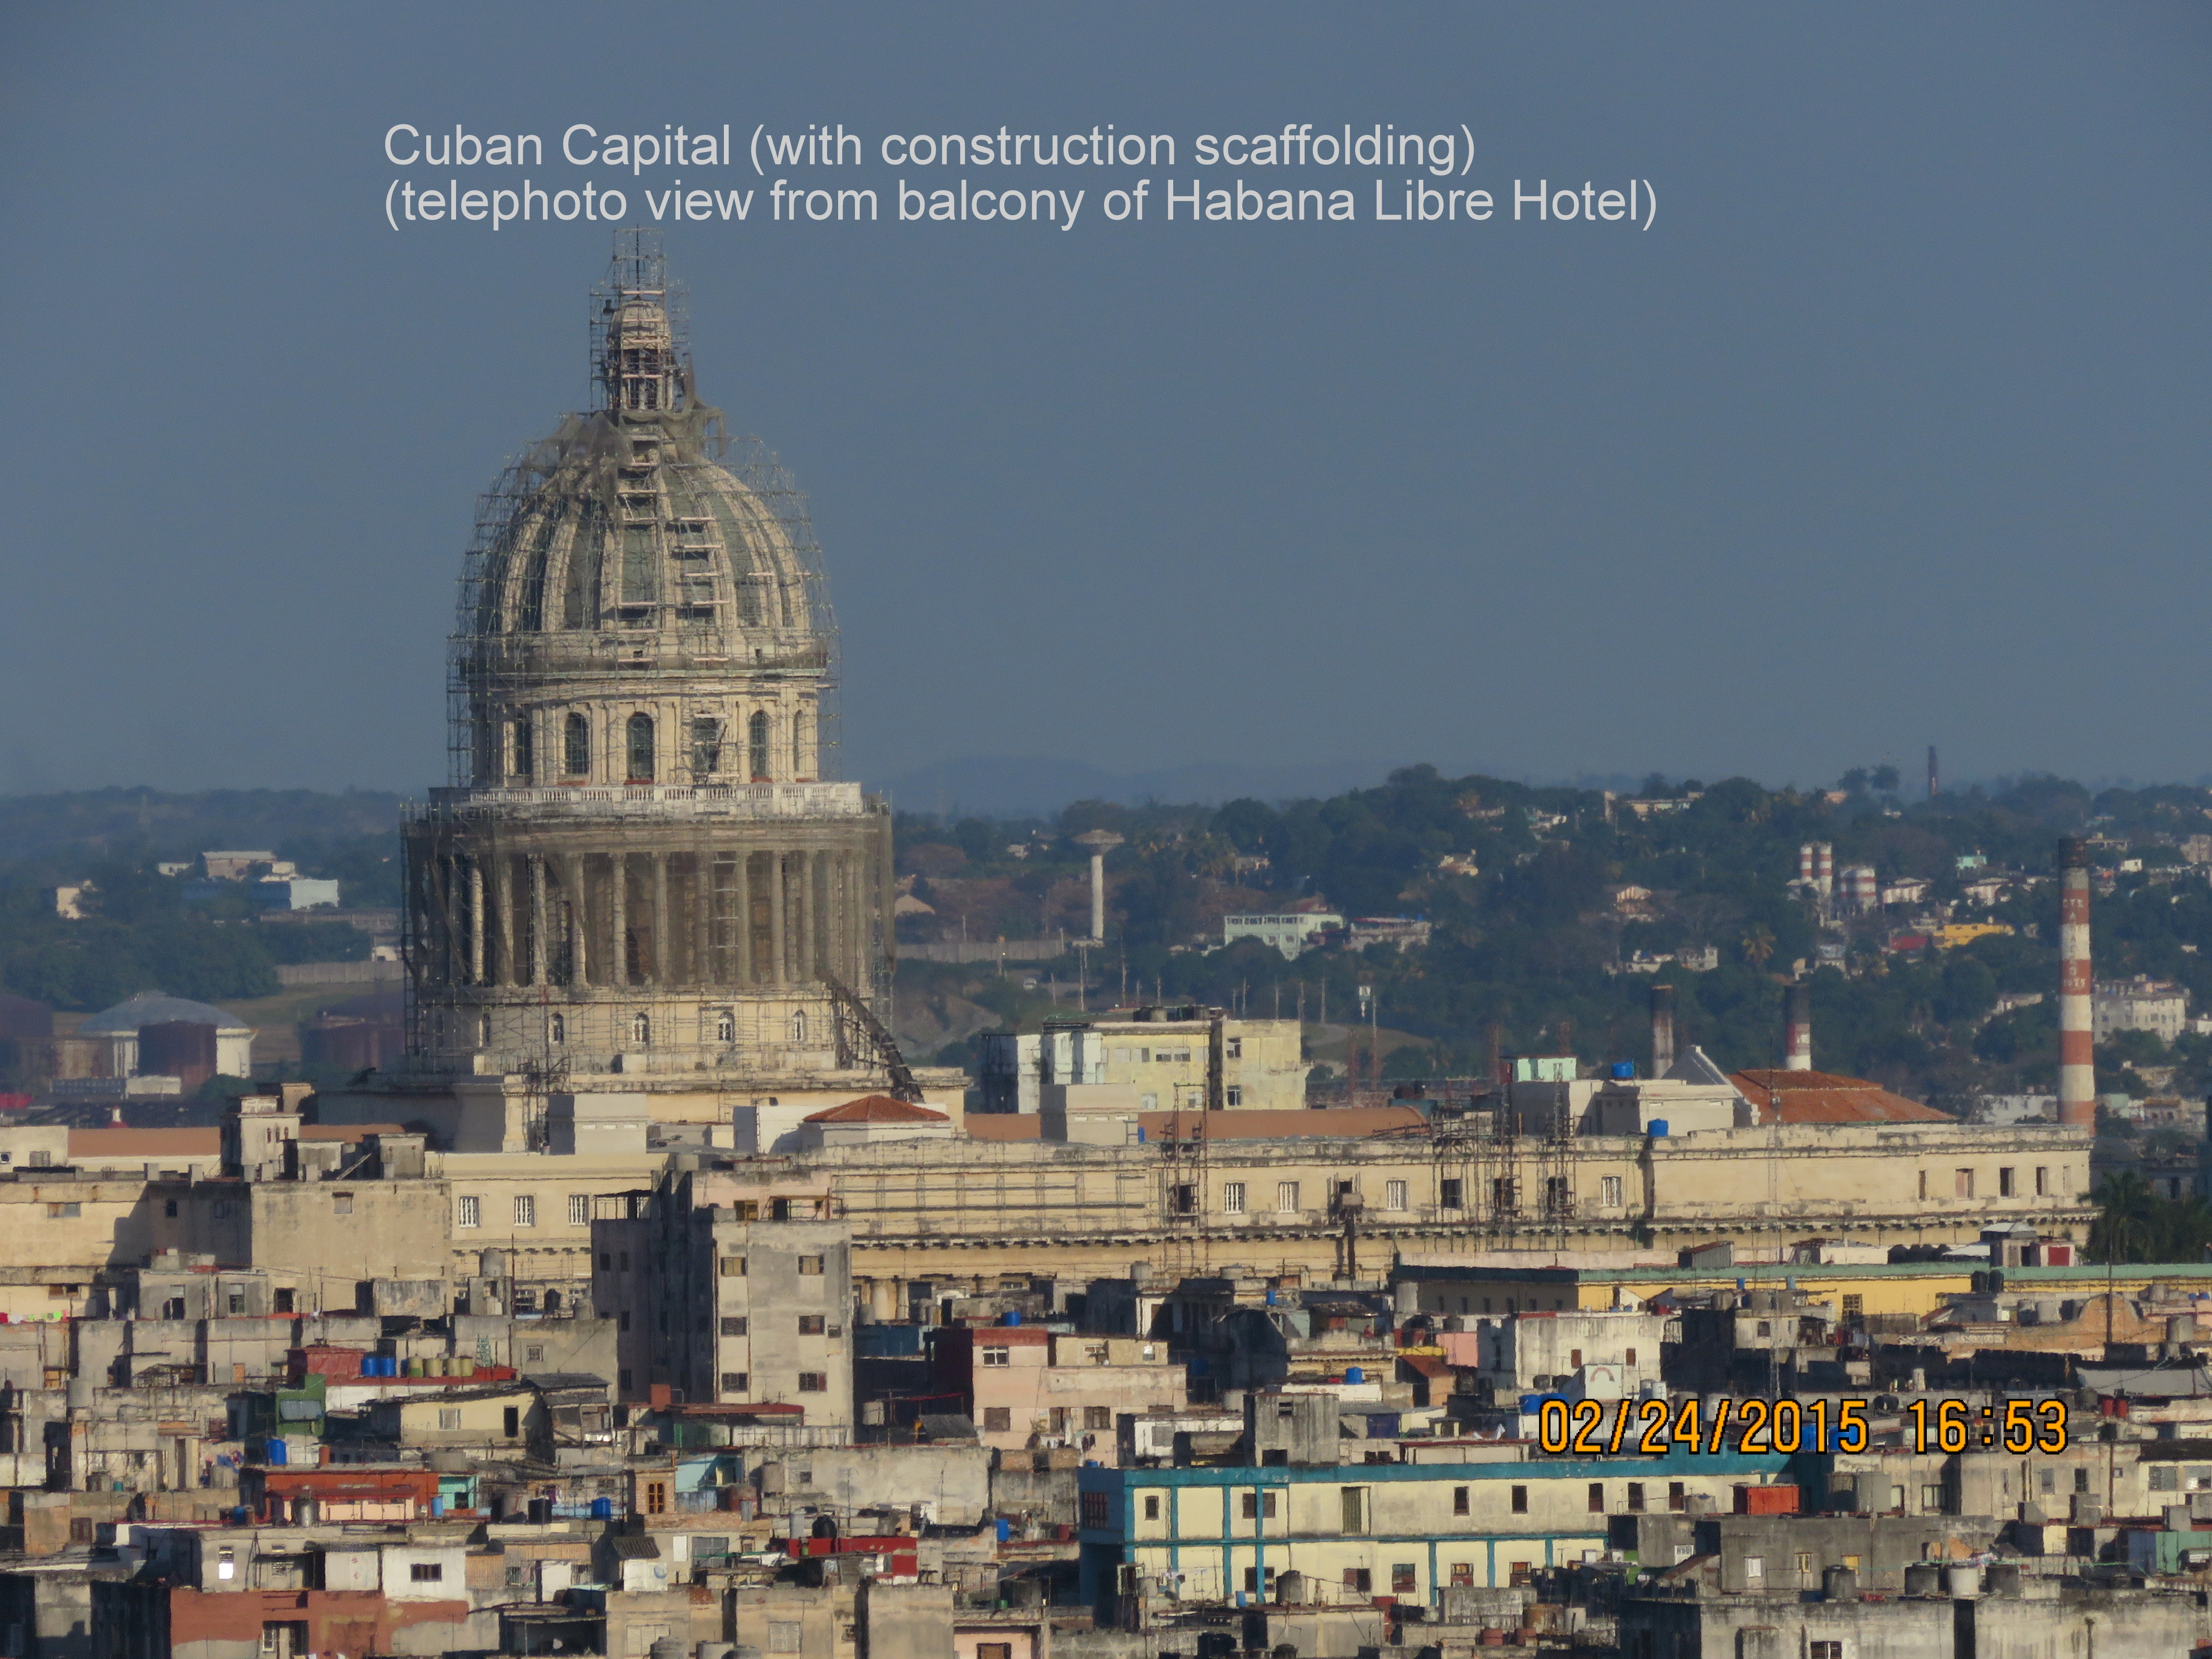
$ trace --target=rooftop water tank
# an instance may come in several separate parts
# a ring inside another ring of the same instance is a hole
[[[1364,1368],[1357,1365],[1346,1366],[1343,1379],[1346,1384],[1359,1384],[1364,1382]]]
[[[1616,1080],[1632,1080],[1635,1075],[1635,1067],[1632,1062],[1614,1062],[1610,1068],[1610,1076]]]
[[[1669,1133],[1669,1125],[1668,1120],[1656,1119],[1650,1123],[1648,1133],[1653,1138],[1666,1138]]]

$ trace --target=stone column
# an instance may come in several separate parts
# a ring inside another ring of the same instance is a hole
[[[585,858],[579,854],[568,854],[563,860],[562,883],[569,921],[566,932],[571,962],[571,982],[580,987],[590,983],[588,953],[589,916],[585,888]]]
[[[535,987],[547,984],[550,951],[548,933],[548,908],[545,855],[539,854],[527,854],[527,863],[531,912],[530,947],[526,981]]]
[[[652,951],[647,970],[650,983],[663,987],[669,982],[672,955],[668,947],[669,909],[668,854],[663,851],[650,854],[652,874]]]
[[[713,853],[702,844],[694,851],[690,895],[689,937],[690,943],[690,982],[703,985],[712,982],[711,932],[713,895]]]
[[[802,984],[818,981],[820,963],[819,945],[817,934],[818,908],[816,888],[819,860],[812,852],[802,851],[796,854],[799,883],[799,954],[795,978]]]
[[[608,982],[625,987],[630,983],[627,897],[629,855],[623,851],[610,854],[611,881],[610,899],[611,934]]]
[[[753,935],[751,869],[752,853],[748,849],[737,854],[733,867],[735,908],[731,945],[733,983],[745,988],[754,984]]]
[[[485,981],[486,960],[485,920],[486,908],[483,872],[480,856],[471,856],[467,860],[467,896],[469,923],[468,958],[470,982],[479,985]]]
[[[783,854],[779,850],[768,854],[770,970],[768,982],[777,985],[786,983],[789,974],[789,961],[787,947],[787,897]]]
[[[510,985],[520,982],[516,970],[514,942],[520,931],[514,912],[515,896],[511,855],[502,851],[495,854],[492,866],[493,886],[491,906],[493,920],[493,983]]]

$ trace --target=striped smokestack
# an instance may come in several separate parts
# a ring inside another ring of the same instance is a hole
[[[1675,1056],[1674,1018],[1675,990],[1671,985],[1654,984],[1650,993],[1651,1077],[1662,1079],[1672,1070]]]
[[[1808,987],[1793,981],[1785,987],[1785,1020],[1786,1051],[1784,1069],[1795,1072],[1810,1072],[1813,1068],[1810,994]]]
[[[2080,839],[2068,838],[2059,841],[2061,976],[2058,1000],[2060,1041],[2059,1115],[2062,1125],[2094,1127],[2095,1121],[2093,1018],[2093,971],[2090,936],[2090,877],[2087,844]]]

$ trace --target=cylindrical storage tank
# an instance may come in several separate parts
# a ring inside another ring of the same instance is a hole
[[[265,1442],[264,1450],[265,1461],[270,1466],[285,1466],[288,1460],[288,1446],[282,1437],[272,1437]]]
[[[1824,1601],[1856,1601],[1858,1594],[1857,1573],[1848,1566],[1832,1565],[1824,1569],[1822,1578],[1822,1593]]]
[[[650,1659],[684,1659],[684,1644],[680,1639],[671,1637],[664,1637],[653,1641],[648,1650]]]
[[[596,1498],[591,1500],[590,1511],[591,1518],[598,1520],[610,1519],[612,1516],[612,1501],[605,1498]]]
[[[406,1361],[406,1375],[410,1377],[421,1377],[426,1375],[425,1362],[421,1356],[410,1356]]]
[[[1669,1133],[1669,1123],[1668,1120],[1661,1119],[1654,1119],[1649,1126],[1648,1133],[1654,1138],[1667,1138]]]
[[[450,1358],[446,1356],[434,1356],[430,1362],[430,1375],[442,1377],[453,1375]]]
[[[1953,1565],[1946,1568],[1946,1586],[1948,1593],[1953,1599],[1973,1599],[1979,1596],[1982,1586],[1980,1568],[1972,1565]]]
[[[1343,1379],[1346,1384],[1362,1384],[1365,1380],[1363,1368],[1357,1365],[1346,1366]]]

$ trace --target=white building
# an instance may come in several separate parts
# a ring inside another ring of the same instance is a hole
[[[2097,984],[2093,994],[2094,1037],[2100,1041],[2120,1030],[2149,1031],[2169,1043],[2188,1030],[2188,993],[2182,988],[2138,975],[2129,980]]]
[[[1227,945],[1250,938],[1279,950],[1286,959],[1293,959],[1319,943],[1322,931],[1344,927],[1344,918],[1336,913],[1318,911],[1259,915],[1232,915],[1223,917],[1224,945]]]

